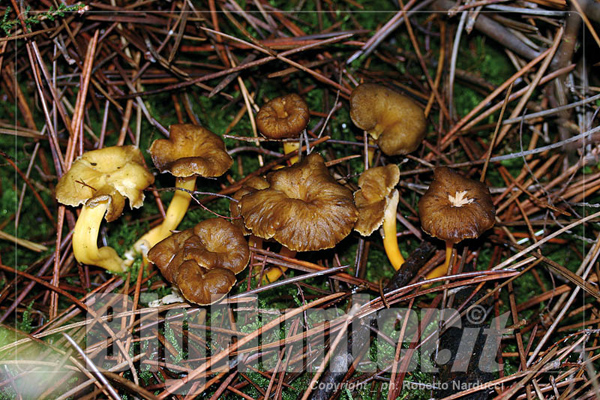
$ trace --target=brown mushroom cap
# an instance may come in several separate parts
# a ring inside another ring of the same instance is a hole
[[[237,281],[235,275],[245,269],[249,261],[250,253],[248,245],[242,234],[241,229],[222,219],[212,218],[201,222],[194,227],[174,234],[155,245],[148,253],[148,259],[158,267],[165,278],[179,289],[186,300],[201,305],[211,304],[226,295]]]
[[[180,265],[176,279],[176,284],[184,298],[188,301],[200,305],[209,305],[221,299],[230,292],[237,281],[234,273],[227,269],[222,268],[206,269],[191,260],[184,262]]]
[[[232,197],[236,200],[238,200],[237,202],[233,201],[230,202],[230,213],[232,218],[232,223],[242,229],[244,235],[250,235],[251,233],[245,226],[241,217],[241,208],[240,199],[247,194],[255,192],[255,191],[265,189],[269,187],[268,181],[262,177],[259,176],[251,178],[242,185],[241,189],[235,192]]]
[[[329,173],[321,156],[317,153],[313,153],[297,164],[271,173],[266,177],[271,187],[244,195],[240,203],[245,226],[256,236],[266,239],[272,238],[293,251],[316,251],[333,247],[350,233],[358,217],[358,212],[354,204],[351,191],[338,183]]]
[[[382,152],[389,156],[406,154],[416,150],[424,138],[426,131],[426,120],[422,109],[412,99],[384,86],[366,83],[360,85],[353,90],[350,101],[350,116],[355,125],[369,133],[376,141]]]
[[[434,178],[427,191],[418,203],[422,229],[430,235],[449,242],[457,243],[465,239],[478,237],[487,230],[493,227],[495,220],[495,210],[489,190],[483,183],[469,179],[446,167],[435,168]]]
[[[170,127],[170,139],[161,139],[155,140],[149,150],[154,163],[161,172],[168,172],[177,177],[188,177],[199,175],[205,177],[217,177],[222,175],[233,165],[233,160],[226,151],[223,140],[217,135],[202,127],[190,124],[175,124]]]
[[[273,139],[293,138],[298,136],[306,127],[309,121],[309,111],[308,106],[304,100],[298,94],[292,93],[271,100],[261,107],[257,115],[256,121],[258,129],[265,137]]]
[[[132,208],[142,207],[144,198],[143,189],[154,182],[154,176],[145,168],[144,159],[139,149],[134,146],[115,146],[86,152],[72,164],[71,168],[59,181],[56,187],[56,197],[59,202],[71,206],[78,206],[82,204],[93,207],[99,202],[109,201],[109,207],[105,217],[109,222],[117,219],[122,213],[126,198],[128,199]]]
[[[201,222],[193,228],[194,234],[193,240],[190,246],[185,249],[186,256],[197,261],[202,266],[208,269],[220,267],[231,270],[234,274],[238,274],[244,270],[249,262],[250,254],[249,248],[247,242],[240,229],[224,219],[218,218],[212,218]]]
[[[354,228],[359,233],[364,236],[369,236],[378,228],[382,225],[384,218],[385,210],[389,202],[392,191],[399,181],[400,175],[398,166],[394,164],[380,167],[372,168],[362,173],[357,183],[361,189],[354,193],[354,200],[359,212],[359,217]]]

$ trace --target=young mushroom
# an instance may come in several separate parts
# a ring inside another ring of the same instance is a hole
[[[375,140],[383,153],[390,156],[407,154],[417,149],[426,134],[426,119],[423,111],[415,101],[387,87],[375,84],[366,83],[360,85],[353,90],[350,101],[350,116],[355,125],[364,130]]]
[[[250,254],[248,245],[240,228],[220,218],[213,218],[201,222],[194,227],[171,235],[154,246],[148,253],[148,259],[157,266],[165,278],[175,286],[187,301],[200,305],[212,304],[225,296],[237,282],[236,275],[245,269],[249,261]]]
[[[126,197],[132,208],[142,207],[144,198],[143,189],[154,182],[154,177],[145,167],[142,153],[134,146],[115,146],[87,152],[74,162],[71,168],[59,181],[56,187],[56,198],[60,203],[72,206],[84,205],[74,228],[72,243],[74,255],[78,262],[101,267],[113,272],[122,272],[126,270],[125,264],[113,248],[106,246],[99,249],[97,244],[100,225],[104,216],[108,222],[116,220],[122,213]]]
[[[144,254],[157,243],[170,235],[172,230],[176,229],[188,209],[191,198],[190,192],[195,191],[196,177],[217,177],[222,175],[233,165],[233,160],[226,151],[223,140],[218,136],[205,128],[189,124],[177,124],[170,126],[170,139],[161,139],[155,140],[149,150],[153,161],[157,168],[163,173],[169,172],[176,177],[176,190],[167,210],[163,222],[142,236],[133,246],[135,252]]]
[[[354,205],[352,192],[340,184],[329,174],[323,158],[318,153],[313,153],[298,163],[271,173],[267,177],[269,188],[247,194],[240,199],[241,213],[245,226],[255,235],[264,239],[273,239],[292,251],[315,251],[332,248],[349,234],[358,218],[358,211]],[[268,279],[273,281],[278,272],[274,272]]]
[[[495,220],[495,210],[489,190],[483,183],[466,178],[448,167],[435,168],[433,180],[428,189],[418,203],[419,214],[423,231],[432,236],[446,241],[446,260],[444,265],[435,269],[428,277],[429,279],[444,275],[449,271],[453,245],[465,239],[477,238],[484,232],[493,227]]]
[[[308,124],[310,116],[308,106],[304,100],[297,94],[294,93],[272,99],[260,108],[256,120],[257,127],[261,134],[266,137],[272,139],[298,138],[305,129]],[[300,148],[298,141],[290,142],[285,141],[283,147],[286,155]],[[291,164],[297,163],[299,157],[294,155],[290,160]]]
[[[378,228],[383,225],[382,234],[384,241],[384,247],[389,260],[393,267],[398,270],[405,261],[400,251],[396,235],[396,216],[399,199],[399,192],[395,188],[399,181],[400,174],[398,166],[393,163],[383,167],[372,168],[362,173],[358,182],[360,189],[354,193],[354,200],[359,212],[359,217],[354,229],[363,236],[369,236]]]

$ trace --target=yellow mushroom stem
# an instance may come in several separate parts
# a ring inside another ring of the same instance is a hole
[[[400,251],[398,244],[396,233],[396,216],[399,199],[399,192],[395,189],[385,210],[382,231],[384,246],[387,256],[395,270],[399,269],[405,261]]]
[[[299,141],[288,141],[290,142],[285,142],[283,143],[284,153],[286,155],[291,153],[300,149],[300,145]],[[292,156],[289,160],[292,165],[298,162],[299,160],[299,155],[294,155],[296,156]]]
[[[270,267],[264,274],[263,277],[263,284],[267,284],[272,283],[279,279],[287,269],[287,267],[282,266]],[[297,252],[290,250],[286,247],[282,245],[281,251],[280,249],[279,255],[290,258],[295,258]]]
[[[90,207],[84,205],[75,226],[73,234],[72,243],[74,255],[78,262],[101,267],[112,272],[124,272],[126,269],[124,262],[113,248],[106,246],[99,249],[97,244],[100,226],[109,206],[108,198],[106,201],[98,202],[96,206]]]
[[[263,279],[262,280],[263,284],[268,284],[273,282],[277,280],[287,269],[286,267],[269,267],[263,275]],[[258,249],[262,249],[263,239],[256,236],[252,234],[249,236],[248,243],[251,248],[253,247]],[[283,246],[279,254],[288,257],[295,257],[296,252],[293,252]]]
[[[176,229],[185,215],[191,200],[191,192],[195,191],[196,176],[190,176],[192,177],[177,178],[176,185],[176,190],[167,210],[163,222],[142,236],[134,245],[135,252],[140,253],[144,256],[144,261],[146,264],[146,255],[153,246],[171,235],[171,231]]]
[[[376,149],[375,147],[371,147],[371,146],[376,144],[375,140],[370,136],[369,135],[368,140],[367,155],[368,165],[369,167],[373,165],[373,161]]]
[[[263,239],[252,234],[249,236],[248,243],[250,247],[252,247],[260,249],[262,249],[262,247]]]
[[[451,263],[453,251],[453,243],[449,241],[446,241],[446,258],[444,264],[437,267],[427,274],[426,280],[437,278],[444,276],[450,273],[453,266]]]

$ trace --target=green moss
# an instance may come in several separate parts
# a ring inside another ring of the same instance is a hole
[[[35,301],[31,301],[26,310],[23,311],[21,319],[17,323],[16,328],[21,331],[26,333],[30,333],[32,330],[32,320],[31,311]]]
[[[0,170],[0,223],[3,227],[2,231],[19,238],[26,239],[36,243],[45,243],[54,231],[52,223],[44,211],[39,202],[33,195],[30,187],[26,188],[19,217],[19,227],[15,227],[14,220],[16,216],[22,188],[25,182],[12,166],[4,158],[0,158],[0,165],[4,165]],[[22,172],[26,172],[29,161],[31,148],[23,138],[0,134],[0,147]],[[8,241],[0,240],[0,252],[5,263],[12,265],[30,265],[44,255],[50,253],[52,249],[42,254],[32,251]],[[36,191],[54,216],[56,215],[53,205],[54,201],[53,195],[44,182],[37,169],[32,169],[29,181],[33,184]],[[51,248],[53,243],[46,243]]]

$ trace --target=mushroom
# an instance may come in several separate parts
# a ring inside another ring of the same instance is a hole
[[[231,196],[237,201],[230,201],[230,212],[232,219],[232,223],[241,229],[245,236],[250,236],[248,242],[250,247],[262,248],[262,239],[252,234],[252,232],[245,228],[241,215],[241,207],[240,202],[241,198],[247,194],[255,192],[255,191],[265,189],[269,187],[269,183],[261,176],[255,176],[257,177],[252,177],[243,183],[242,187]],[[272,276],[268,271],[266,276]],[[295,254],[289,254],[293,257]]]
[[[223,140],[218,136],[205,128],[189,124],[178,124],[170,126],[170,138],[155,140],[149,150],[153,161],[157,168],[163,173],[168,172],[177,177],[176,184],[177,189],[169,205],[162,223],[148,232],[134,244],[134,251],[144,254],[157,243],[170,235],[172,230],[176,229],[183,218],[189,206],[191,199],[191,194],[195,189],[196,178],[200,176],[205,177],[217,177],[222,175],[233,165],[233,160],[226,151]]]
[[[358,182],[360,189],[354,193],[354,200],[359,212],[359,217],[354,229],[363,236],[369,236],[378,228],[383,225],[382,234],[384,241],[384,248],[392,266],[397,270],[403,265],[404,259],[399,249],[396,234],[396,212],[399,200],[399,192],[393,188],[398,184],[400,175],[398,165],[390,164],[384,167],[371,168],[362,173]]]
[[[437,167],[434,172],[434,178],[428,189],[418,203],[420,219],[423,231],[432,236],[446,241],[446,260],[444,265],[435,269],[427,278],[430,278],[444,275],[449,269],[454,244],[466,239],[478,238],[482,233],[493,227],[495,220],[495,210],[489,190],[483,183],[466,178],[448,167]]]
[[[246,195],[269,187],[269,184],[267,180],[260,176],[256,176],[251,178],[244,182],[241,188],[232,195],[233,199],[238,200],[230,202],[230,212],[233,224],[240,227],[245,235],[251,235],[251,231],[246,228],[241,217],[241,207],[240,200]]]
[[[106,246],[99,249],[97,243],[100,225],[104,216],[108,222],[116,220],[121,214],[124,208],[125,198],[129,199],[131,208],[142,207],[144,198],[143,189],[154,182],[154,177],[145,167],[142,153],[134,146],[115,146],[87,152],[74,162],[68,172],[62,176],[56,187],[56,197],[59,202],[71,206],[84,205],[75,226],[72,242],[74,255],[78,262],[86,264],[99,266],[113,272],[122,272],[126,270],[125,264],[113,248]]]
[[[310,116],[308,106],[299,94],[292,93],[287,95],[275,98],[269,101],[261,107],[257,115],[256,121],[258,129],[264,137],[272,139],[276,139],[297,138],[305,129],[308,124]],[[284,153],[288,154],[299,149],[299,142],[284,142]],[[289,160],[292,165],[298,161],[298,156],[295,156]]]
[[[248,245],[240,228],[220,218],[213,218],[201,222],[194,227],[171,235],[154,246],[148,253],[148,259],[157,266],[165,278],[175,286],[187,301],[201,305],[211,304],[223,298],[231,289],[237,280],[235,275],[243,271],[249,262],[250,254]]]
[[[425,136],[426,128],[426,120],[423,111],[415,101],[387,87],[375,84],[366,83],[358,86],[352,91],[350,102],[350,116],[355,125],[364,130],[375,140],[383,153],[390,156],[407,154],[417,149]]]
[[[295,251],[316,251],[333,247],[350,233],[358,217],[358,211],[354,205],[351,191],[336,182],[327,169],[323,159],[318,153],[313,153],[300,162],[267,175],[268,188],[243,195],[239,204],[244,224],[255,236],[265,239],[273,239],[283,245],[280,254],[289,257],[295,256]],[[264,281],[269,282],[276,281],[287,268],[286,267],[270,268],[265,274]]]
[[[318,153],[313,153],[298,163],[271,173],[266,177],[271,187],[243,196],[240,202],[242,215],[246,228],[250,229],[254,235],[266,239],[272,238],[293,251],[314,251],[332,248],[349,234],[358,218],[358,211],[354,205],[352,192],[336,182],[327,169],[324,159]]]

